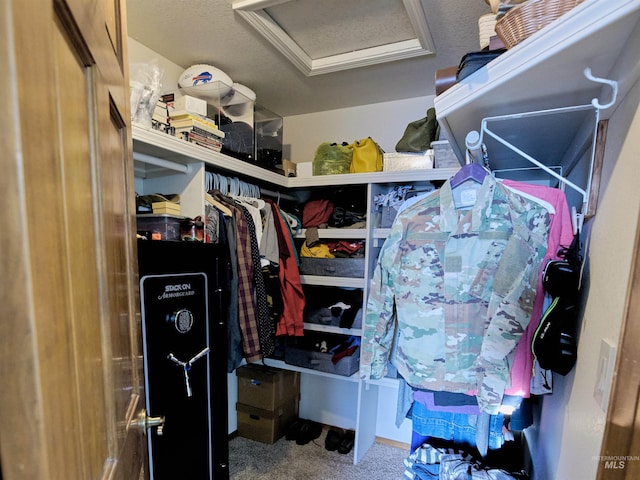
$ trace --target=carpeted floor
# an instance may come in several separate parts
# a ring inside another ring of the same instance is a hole
[[[389,445],[376,443],[371,447],[358,465],[353,465],[353,451],[348,454],[327,451],[324,447],[327,428],[318,439],[306,445],[297,445],[295,441],[288,441],[283,437],[274,444],[270,445],[239,437],[231,439],[229,445],[230,480],[357,480],[401,480],[404,470],[403,460],[409,455],[408,450]]]

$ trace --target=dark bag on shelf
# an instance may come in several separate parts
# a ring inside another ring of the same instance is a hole
[[[507,50],[505,49],[499,49],[497,50],[487,50],[467,53],[461,59],[456,76],[456,81],[458,82],[475,72],[499,56]]]
[[[436,118],[436,110],[432,107],[428,109],[424,118],[414,121],[408,124],[401,138],[397,143],[395,148],[397,152],[413,152],[411,153],[423,152],[431,148],[431,142],[437,140],[439,135],[439,125]]]

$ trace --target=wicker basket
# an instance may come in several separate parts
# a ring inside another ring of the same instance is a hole
[[[516,45],[569,11],[585,0],[528,0],[527,2],[511,9],[501,18],[496,22],[495,29],[497,35],[503,42],[506,48],[511,48]]]

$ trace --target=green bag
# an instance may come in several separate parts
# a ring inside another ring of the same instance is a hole
[[[313,161],[313,175],[319,175],[342,174],[350,173],[350,169],[353,151],[346,143],[340,144],[325,142],[319,145],[316,150]]]
[[[396,152],[413,152],[411,153],[423,152],[431,148],[431,142],[438,140],[439,134],[439,125],[436,118],[436,110],[432,107],[426,111],[426,117],[412,122],[408,124],[402,137],[396,145]]]

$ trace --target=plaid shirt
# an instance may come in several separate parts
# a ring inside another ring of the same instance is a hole
[[[222,195],[217,195],[216,199],[223,202],[231,208],[236,228],[238,271],[238,320],[242,336],[242,345],[245,358],[248,363],[260,361],[263,357],[260,346],[254,290],[254,274],[249,226],[243,213],[237,206]]]

